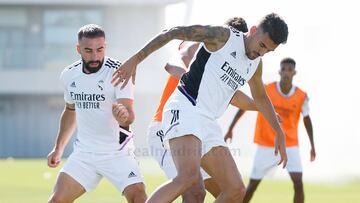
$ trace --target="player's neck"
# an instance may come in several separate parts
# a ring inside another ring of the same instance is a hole
[[[290,91],[292,87],[292,82],[286,82],[280,81],[280,88],[282,93],[284,94],[288,94]]]

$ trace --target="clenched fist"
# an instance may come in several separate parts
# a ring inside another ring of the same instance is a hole
[[[47,157],[48,161],[48,166],[52,168],[54,168],[58,166],[60,164],[62,155],[64,153],[60,150],[56,150],[54,148],[48,155]]]
[[[118,122],[120,125],[124,124],[128,120],[129,114],[128,110],[127,109],[123,104],[119,103],[114,103],[112,106],[112,113],[114,117]]]

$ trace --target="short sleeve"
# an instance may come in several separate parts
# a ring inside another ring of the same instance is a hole
[[[122,89],[120,89],[122,83],[115,87],[115,93],[116,99],[120,99],[124,98],[129,99],[134,99],[134,84],[132,82],[132,78],[130,78],[126,86]]]
[[[60,81],[64,94],[64,98],[65,102],[69,104],[73,104],[76,103],[72,100],[69,90],[68,92],[67,83],[65,79],[64,73],[63,71],[60,77]],[[74,85],[76,85],[74,81],[73,84],[69,84],[72,85],[76,86]]]
[[[309,105],[309,100],[308,96],[306,96],[304,102],[302,106],[302,113],[303,117],[305,117],[309,115],[309,110],[310,112]]]

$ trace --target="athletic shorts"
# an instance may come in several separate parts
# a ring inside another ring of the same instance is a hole
[[[203,155],[210,151],[214,147],[221,146],[228,147],[224,141],[223,135],[220,127],[215,118],[210,117],[204,113],[200,113],[201,110],[197,107],[192,105],[188,99],[178,90],[176,90],[165,105],[163,115],[162,128],[164,132],[164,136],[165,148],[168,148],[168,141],[173,138],[180,137],[191,134],[197,137],[202,143],[202,155]]]
[[[161,122],[154,121],[149,125],[148,132],[148,140],[151,153],[151,154],[155,159],[158,163],[159,165],[166,175],[168,179],[171,179],[177,176],[177,171],[173,160],[170,151],[164,147],[163,138],[164,134],[161,128]],[[204,180],[210,178],[210,177],[201,167],[201,172],[203,179]]]
[[[278,162],[279,162],[280,158],[280,154],[279,153],[276,157],[274,154],[274,147],[267,147],[258,145],[256,152],[252,170],[250,178],[258,180],[261,179],[270,171],[276,168]],[[293,147],[287,147],[286,149],[288,160],[286,168],[288,172],[302,172],[302,167],[299,149],[298,145]]]
[[[95,189],[103,177],[107,178],[117,189],[118,191],[122,193],[126,187],[132,184],[139,183],[143,183],[143,178],[140,172],[139,166],[134,154],[129,152],[127,155],[121,154],[117,152],[111,153],[94,153],[88,152],[74,151],[70,156],[63,167],[60,172],[63,172],[69,175],[84,187],[86,191],[91,191]]]

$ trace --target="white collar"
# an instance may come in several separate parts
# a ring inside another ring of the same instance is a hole
[[[292,85],[292,86],[288,94],[284,94],[281,89],[280,84],[280,82],[276,82],[276,87],[279,93],[284,97],[288,97],[292,96],[295,92],[296,88],[296,86]]]

